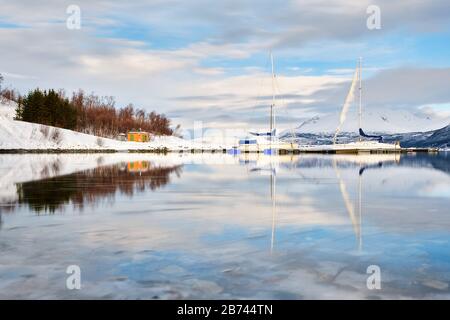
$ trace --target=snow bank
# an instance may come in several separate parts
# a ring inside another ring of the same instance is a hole
[[[118,151],[139,150],[154,150],[166,148],[171,151],[175,151],[195,149],[223,149],[227,146],[211,143],[201,143],[183,139],[172,136],[157,136],[147,143],[121,141],[94,136],[73,131],[54,127],[14,120],[16,105],[14,102],[3,102],[0,102],[0,149],[55,150],[114,150]]]

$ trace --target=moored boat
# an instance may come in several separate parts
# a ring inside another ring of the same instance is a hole
[[[272,91],[272,102],[270,106],[270,117],[269,132],[249,132],[249,136],[243,139],[240,139],[238,149],[241,152],[248,153],[253,152],[269,154],[278,154],[283,151],[291,151],[295,150],[299,147],[292,142],[283,141],[277,138],[275,124],[276,119],[275,114],[276,97],[275,94],[275,77],[273,55],[270,54],[271,65]]]
[[[399,143],[383,143],[383,137],[379,135],[371,135],[364,132],[362,128],[362,58],[360,58],[356,67],[350,89],[343,106],[340,117],[340,122],[335,132],[332,145],[322,146],[318,146],[335,153],[364,153],[368,152],[372,153],[383,152],[400,152],[401,148]],[[355,94],[357,83],[358,85],[358,90],[359,106],[358,110],[359,122],[359,136],[358,141],[342,144],[336,142],[341,128],[346,118],[347,113],[351,104],[354,100],[354,92]]]

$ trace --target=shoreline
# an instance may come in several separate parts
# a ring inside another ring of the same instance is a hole
[[[122,150],[116,149],[37,149],[21,149],[0,149],[0,154],[88,154],[111,153],[150,153],[157,154],[180,153],[212,153],[221,154],[249,154],[253,153],[258,154],[265,154],[261,151],[249,151],[234,153],[235,149],[194,149],[172,150],[167,148],[147,149],[126,149]],[[277,155],[314,153],[317,154],[374,154],[397,153],[432,153],[447,152],[447,150],[441,150],[434,148],[400,148],[402,149],[390,150],[380,150],[364,151],[355,149],[341,150],[324,149],[312,150],[299,149],[291,150],[277,150]]]

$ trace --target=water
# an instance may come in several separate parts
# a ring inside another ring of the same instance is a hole
[[[289,156],[191,154],[162,156],[147,154],[67,155],[0,155],[0,298],[53,299],[93,298],[108,299],[169,299],[200,298],[307,299],[449,298],[450,264],[450,157],[444,153],[437,155],[379,155],[351,156],[311,155]],[[68,290],[66,268],[75,264],[81,268],[81,290]],[[367,268],[372,265],[380,267],[381,289],[369,289]]]

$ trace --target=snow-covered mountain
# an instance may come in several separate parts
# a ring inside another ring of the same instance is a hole
[[[426,139],[425,143],[426,143],[431,146],[434,146],[443,148],[445,144],[447,149],[450,149],[450,125],[438,130],[435,130],[432,135],[428,138]]]
[[[445,149],[450,148],[450,117],[441,117],[431,114],[407,111],[402,109],[398,110],[394,109],[379,109],[374,110],[368,109],[364,111],[362,119],[362,127],[366,133],[373,134],[382,135],[384,141],[389,142],[399,141],[403,147],[435,147]],[[339,122],[339,113],[322,116],[317,116],[306,120],[297,127],[294,131],[294,140],[300,144],[320,145],[327,144],[332,144],[334,134]],[[358,138],[359,122],[357,111],[353,107],[347,115],[338,137],[338,143],[344,143],[354,141]],[[278,136],[282,139],[292,139],[292,130],[285,130]]]
[[[450,124],[450,117],[443,118],[435,115],[399,109],[391,109],[372,108],[364,110],[362,120],[362,126],[365,132],[399,133],[414,132],[424,132],[438,129]],[[299,128],[299,133],[333,133],[336,129],[339,123],[339,112],[323,116],[316,116]],[[340,132],[358,132],[358,115],[357,111],[354,107],[348,114]]]
[[[400,134],[395,134],[384,137],[384,140],[388,142],[399,141],[403,147],[433,147],[443,149],[450,149],[450,124],[440,129],[426,132],[419,132]]]
[[[450,150],[450,124],[440,129],[423,132],[415,132],[391,134],[383,133],[377,133],[383,137],[383,141],[392,143],[398,141],[402,147],[430,147]],[[325,145],[333,143],[333,133],[305,133],[297,132],[294,137],[294,141],[303,145]],[[355,132],[341,132],[338,137],[338,143],[347,143],[356,140],[359,135]],[[283,140],[291,141],[292,138],[288,131],[279,137]]]

